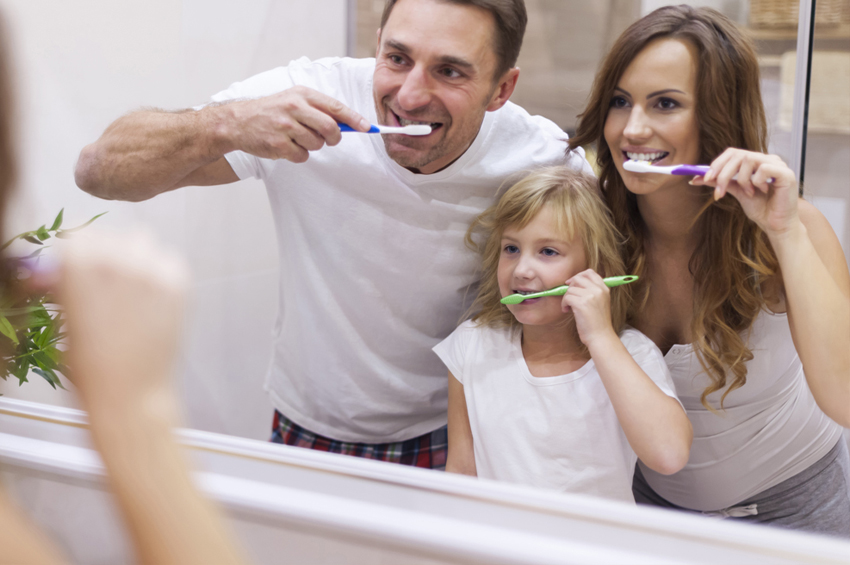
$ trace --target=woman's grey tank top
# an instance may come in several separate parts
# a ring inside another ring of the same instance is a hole
[[[749,345],[755,358],[748,363],[747,384],[726,396],[723,410],[719,410],[721,391],[711,394],[707,400],[719,413],[712,413],[701,404],[700,396],[710,381],[701,366],[691,345],[674,345],[665,356],[679,396],[693,425],[694,437],[689,460],[684,469],[670,476],[660,475],[641,465],[641,470],[650,486],[661,496],[679,506],[704,511],[711,511],[730,507],[803,471],[826,454],[842,436],[842,428],[826,416],[817,405],[807,385],[800,360],[792,340],[787,315],[762,311],[755,320],[749,334]]]

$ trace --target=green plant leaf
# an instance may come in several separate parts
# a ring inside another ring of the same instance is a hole
[[[15,345],[19,345],[20,343],[14,328],[6,316],[0,316],[0,333],[10,339]]]
[[[19,379],[19,386],[23,384],[24,382],[28,382],[27,375],[29,371],[30,363],[26,361],[21,360],[17,362],[12,370],[12,375]]]
[[[24,239],[28,236],[33,236],[35,232],[29,231],[16,235],[4,243],[2,247],[0,247],[0,251],[4,250],[9,246],[15,241],[19,239]]]
[[[65,208],[61,209],[54,221],[50,229],[50,231],[55,231],[61,226],[63,219],[64,209]]]
[[[47,229],[45,225],[40,226],[37,231],[36,229],[36,236],[37,236],[39,240],[44,241],[50,238],[51,236]]]
[[[55,390],[57,382],[61,386],[58,378],[53,371],[47,370],[43,370],[37,367],[32,369],[34,373],[42,376]]]
[[[51,323],[50,325],[46,325],[34,341],[40,349],[44,349],[53,334],[54,327]]]
[[[23,237],[23,239],[31,243],[37,244],[39,245],[43,245],[42,241],[33,236],[29,235],[27,235]]]
[[[58,366],[42,349],[37,351],[33,352],[32,356],[36,363],[38,367],[45,370],[49,369],[52,370]]]
[[[8,308],[8,309],[0,307],[0,315],[9,316],[18,316],[32,313],[44,307],[40,306],[24,306],[26,307],[12,308]]]
[[[30,315],[28,326],[32,328],[39,328],[52,323],[52,319],[49,313],[43,305],[39,305]]]
[[[109,212],[103,212],[93,217],[85,223],[79,226],[72,228],[59,231],[56,234],[57,237],[66,237],[59,234],[66,234],[75,232],[82,229],[86,227],[92,223],[97,219]]]

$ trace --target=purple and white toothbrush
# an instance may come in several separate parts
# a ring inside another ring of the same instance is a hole
[[[704,175],[709,171],[710,167],[706,165],[690,165],[656,166],[647,161],[642,161],[628,160],[623,163],[623,168],[628,171],[640,173],[656,173],[672,175],[693,176],[700,176]]]

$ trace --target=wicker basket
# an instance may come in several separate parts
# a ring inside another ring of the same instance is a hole
[[[783,28],[794,27],[798,26],[799,8],[799,0],[750,0],[750,25],[755,28]],[[850,0],[817,0],[815,23],[819,25],[836,25],[850,22]]]

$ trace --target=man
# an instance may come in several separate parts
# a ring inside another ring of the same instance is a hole
[[[82,150],[76,173],[77,185],[95,196],[140,201],[183,186],[224,184],[252,176],[265,180],[276,223],[281,264],[281,292],[273,362],[265,383],[275,410],[273,441],[433,468],[445,466],[447,393],[446,370],[430,349],[457,325],[479,260],[463,245],[464,231],[474,217],[495,200],[504,183],[535,167],[567,163],[578,168],[587,166],[581,154],[566,155],[566,135],[550,121],[530,115],[508,101],[520,76],[516,63],[526,24],[524,0],[388,0],[378,35],[377,59],[302,59],[231,86],[203,108],[178,113],[140,111],[115,121],[98,141]],[[386,125],[430,124],[434,131],[426,136],[340,134],[338,121],[365,132],[371,121]]]

